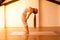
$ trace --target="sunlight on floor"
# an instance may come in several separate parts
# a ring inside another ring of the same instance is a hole
[[[44,31],[38,32],[40,31],[33,31],[35,32],[30,32],[29,35],[58,35],[54,32],[50,31]],[[13,32],[9,35],[25,35],[25,32]]]

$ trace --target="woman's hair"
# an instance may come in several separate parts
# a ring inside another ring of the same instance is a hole
[[[33,13],[36,14],[38,13],[38,9],[37,8],[33,8]]]

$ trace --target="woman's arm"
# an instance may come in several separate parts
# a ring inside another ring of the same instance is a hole
[[[29,12],[28,16],[26,18],[26,22],[28,20],[29,16],[33,13],[37,13],[38,11],[38,9],[30,7],[28,9],[27,7],[27,12],[25,14],[28,12]]]
[[[30,6],[27,10],[29,13],[26,19],[26,21],[27,21],[29,17],[33,12],[33,8],[31,7]]]

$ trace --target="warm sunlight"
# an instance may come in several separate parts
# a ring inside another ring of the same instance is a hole
[[[28,0],[25,0],[25,1],[22,0],[12,3],[6,6],[5,11],[6,11],[6,15],[4,15],[5,12],[4,12],[4,6],[3,7],[0,7],[0,27],[2,27],[3,26],[3,28],[5,23],[4,22],[5,22],[5,20],[4,20],[4,16],[6,16],[6,27],[23,27],[24,26],[21,19],[22,14],[25,9],[25,8],[29,7],[30,5],[31,7],[38,8],[38,5],[37,6],[35,6],[36,5],[35,3],[36,3],[36,1],[33,3],[34,0],[31,2],[31,0],[29,1]],[[33,27],[34,25],[33,25],[34,24],[33,18],[34,18],[34,14],[32,14],[29,18],[27,22],[29,27]],[[37,24],[38,24],[38,21]],[[38,19],[38,17],[37,18]],[[29,3],[30,2],[30,3]],[[38,3],[38,2],[37,2]],[[35,5],[34,4],[35,4]],[[37,15],[38,16],[38,15]],[[38,25],[37,25],[38,26]]]
[[[7,9],[6,13],[7,21],[7,27],[22,27],[23,25],[21,21],[21,15],[23,11],[25,8],[25,3],[21,1],[20,1],[13,3],[5,7],[7,7],[6,11]]]
[[[28,6],[27,2],[29,1],[25,1],[21,0],[19,1],[6,6],[7,8],[7,12],[6,10],[7,14],[6,12],[7,22],[7,27],[23,27],[24,26],[22,22],[21,17],[22,14],[26,7],[27,8],[28,8],[30,4]],[[31,27],[33,27],[33,15],[31,15],[28,21],[28,25]],[[31,17],[32,17],[32,18],[31,19]],[[31,20],[31,21],[30,22],[30,20]]]

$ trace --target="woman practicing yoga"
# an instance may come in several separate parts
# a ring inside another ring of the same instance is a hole
[[[29,29],[28,28],[27,21],[30,15],[35,12],[38,12],[38,9],[36,8],[28,7],[30,8],[26,8],[23,13],[22,16],[22,21],[26,30],[26,33],[29,34]],[[27,11],[29,13],[27,17]]]

